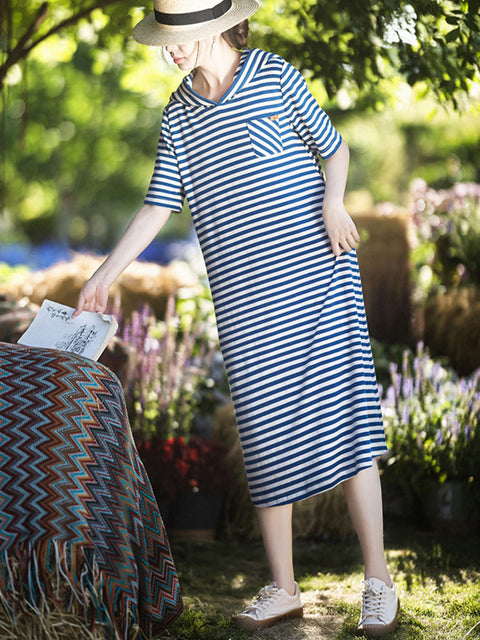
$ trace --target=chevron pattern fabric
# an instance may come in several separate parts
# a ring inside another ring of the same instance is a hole
[[[149,480],[134,443],[127,416],[122,388],[116,376],[103,365],[70,353],[0,343],[0,599],[14,617],[19,595],[37,612],[48,602],[68,610],[72,602],[80,602],[85,619],[94,628],[103,628],[106,639],[121,640],[136,637],[150,639],[171,624],[182,613],[183,605],[177,575],[165,530]],[[67,588],[67,597],[59,597],[59,584]]]

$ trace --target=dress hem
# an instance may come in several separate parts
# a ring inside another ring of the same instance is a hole
[[[355,470],[330,484],[326,486],[316,488],[293,499],[289,498],[271,501],[267,501],[255,502],[252,498],[252,502],[255,507],[269,507],[280,506],[293,503],[298,502],[333,489],[341,483],[354,477],[361,471],[369,468],[373,466],[373,460],[380,457],[389,451],[388,447],[386,447],[380,452],[372,455],[371,459],[365,463],[358,466]]]

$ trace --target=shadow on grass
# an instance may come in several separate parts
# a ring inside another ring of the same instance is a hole
[[[425,529],[421,530],[397,525],[387,528],[386,547],[390,549],[394,548],[402,553],[392,558],[393,569],[404,574],[407,589],[413,588],[419,583],[423,585],[429,580],[434,581],[437,589],[441,590],[446,581],[453,581],[459,584],[468,582],[472,571],[476,572],[480,571],[480,537],[478,532],[472,531],[457,532],[439,531]]]
[[[270,578],[262,544],[258,542],[234,542],[221,540],[209,545],[172,540],[172,547],[185,603],[185,614],[161,636],[162,640],[239,640],[245,639],[306,640],[346,640],[354,637],[360,609],[359,587],[363,571],[362,557],[356,538],[345,542],[297,541],[294,546],[295,572],[304,592],[318,595],[309,605],[309,619],[287,628],[287,623],[252,635],[235,628],[229,617],[239,611]],[[462,638],[480,617],[480,550],[477,533],[461,534],[418,530],[387,522],[385,539],[390,571],[401,588],[403,600],[399,628],[394,634],[395,640],[417,640],[431,638]],[[322,616],[329,615],[339,621],[335,630],[327,632],[322,631]],[[467,640],[479,637],[474,629]],[[450,635],[444,629],[455,629],[456,624],[458,629]],[[281,627],[291,630],[286,636]]]

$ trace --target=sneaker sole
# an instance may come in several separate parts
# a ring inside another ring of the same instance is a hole
[[[256,620],[246,615],[238,614],[232,617],[232,620],[237,627],[244,629],[248,631],[253,631],[261,628],[265,628],[290,619],[299,618],[303,617],[303,607],[301,607],[280,615],[260,620]]]
[[[398,600],[396,613],[394,619],[387,625],[365,625],[362,627],[358,627],[356,632],[356,636],[377,637],[382,636],[391,633],[396,630],[398,623],[398,617],[400,609],[400,601]]]

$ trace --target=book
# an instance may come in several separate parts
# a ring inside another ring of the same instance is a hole
[[[97,360],[118,328],[118,323],[114,316],[88,311],[84,311],[74,318],[71,318],[75,308],[45,299],[33,321],[17,342],[22,345],[35,347],[54,348],[78,354],[94,360]]]

